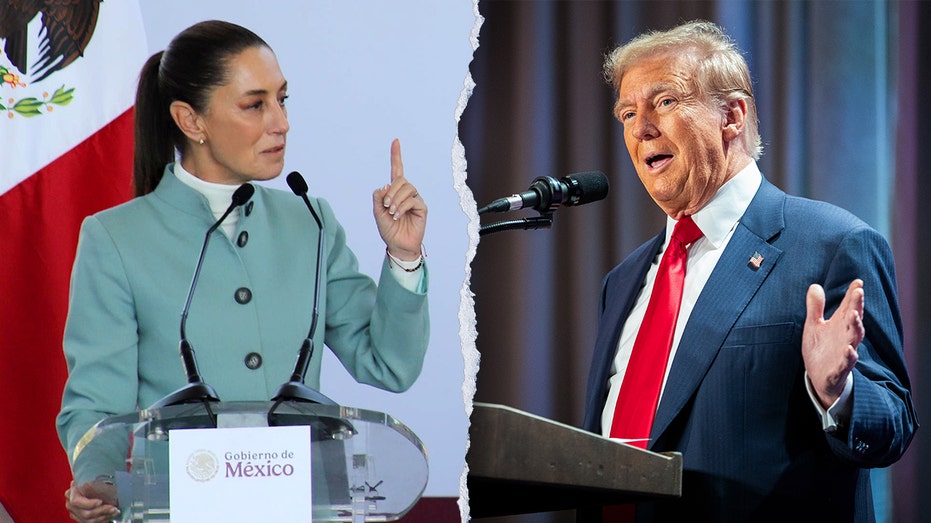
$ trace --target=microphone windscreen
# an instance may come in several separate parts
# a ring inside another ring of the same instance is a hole
[[[234,192],[232,198],[231,198],[233,206],[238,206],[242,205],[248,201],[253,195],[255,190],[254,186],[249,183],[244,183]]]
[[[296,171],[292,171],[286,178],[287,184],[295,195],[301,196],[307,193],[308,189],[308,185],[300,173]]]
[[[563,180],[567,182],[571,186],[575,187],[579,198],[575,205],[584,204],[600,200],[605,198],[609,189],[609,183],[606,175],[599,171],[589,171],[587,172],[577,173],[566,176]]]

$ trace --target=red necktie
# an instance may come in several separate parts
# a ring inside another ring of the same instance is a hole
[[[630,444],[643,448],[647,447],[673,339],[683,292],[687,258],[687,246],[702,237],[702,233],[688,215],[676,224],[668,247],[661,260],[646,312],[635,341],[628,366],[621,385],[610,434],[612,438],[643,439]]]

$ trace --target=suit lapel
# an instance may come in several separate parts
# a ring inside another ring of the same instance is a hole
[[[663,242],[665,233],[661,233],[632,256],[629,264],[625,264],[613,275],[604,291],[603,300],[607,305],[601,320],[604,325],[613,325],[614,329],[604,330],[597,343],[605,342],[613,348],[609,351],[613,355],[616,351],[616,347],[623,324],[644,284],[645,277],[653,261],[658,254]]]
[[[731,329],[780,258],[782,251],[768,243],[785,227],[783,213],[785,194],[764,180],[761,186],[741,220],[699,297],[683,333],[658,409],[651,434],[651,442],[656,443],[675,418],[681,413],[698,388],[716,357]],[[758,268],[751,258],[761,259]]]
[[[618,345],[619,337],[625,321],[643,286],[646,275],[653,261],[663,244],[665,232],[662,232],[630,255],[623,263],[610,273],[605,282],[602,297],[603,308],[599,321],[598,333],[589,377],[584,428],[593,432],[600,432],[601,414],[604,407],[607,393],[607,384]]]

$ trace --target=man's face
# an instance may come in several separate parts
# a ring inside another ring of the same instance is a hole
[[[689,59],[669,53],[645,58],[635,63],[622,77],[615,114],[623,125],[626,145],[641,182],[659,207],[674,219],[693,214],[707,204],[719,188],[737,172],[729,172],[728,157],[729,134],[724,132],[728,124],[726,112],[714,106],[697,92],[693,79],[695,65]]]

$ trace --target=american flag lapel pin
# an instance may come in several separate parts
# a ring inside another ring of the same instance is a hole
[[[764,258],[759,252],[755,251],[753,255],[749,260],[749,264],[755,269],[759,269],[762,263]]]

